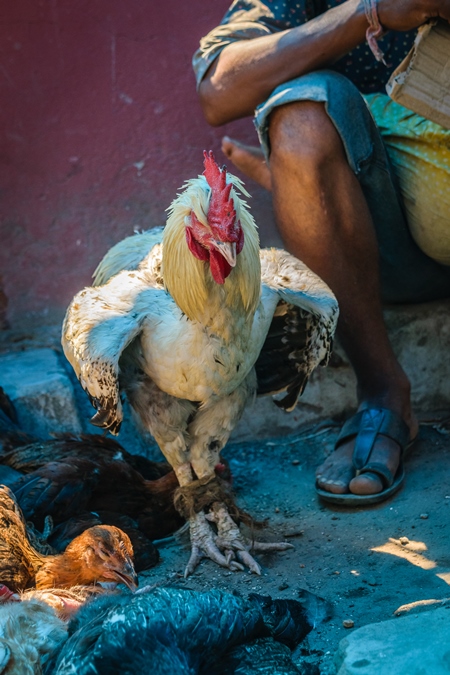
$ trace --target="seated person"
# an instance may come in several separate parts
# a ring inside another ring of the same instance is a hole
[[[387,79],[412,46],[417,28],[433,16],[450,20],[450,0],[324,0],[235,0],[221,24],[202,39],[193,61],[201,104],[207,121],[214,127],[253,114],[262,148],[251,148],[224,137],[223,151],[238,168],[272,192],[275,220],[287,249],[301,259],[330,285],[340,304],[339,337],[357,377],[358,412],[344,425],[333,453],[317,471],[317,491],[322,498],[354,506],[386,500],[404,480],[403,455],[419,431],[411,406],[410,384],[391,347],[383,319],[382,302],[419,302],[450,296],[450,132],[391,101],[384,92]],[[378,42],[388,66],[376,60],[365,40],[369,23],[378,21],[386,35]]]

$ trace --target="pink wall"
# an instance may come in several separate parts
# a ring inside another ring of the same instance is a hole
[[[6,316],[11,324],[33,316],[41,320],[59,317],[75,292],[90,281],[91,272],[108,247],[137,228],[164,223],[164,212],[184,180],[201,172],[202,150],[212,148],[222,162],[220,139],[225,132],[251,142],[257,139],[250,119],[219,129],[212,129],[204,122],[196,96],[190,60],[201,36],[221,19],[229,0],[18,0],[2,3],[0,33],[1,142],[0,153],[1,234],[0,257],[0,320]],[[247,181],[265,242],[277,241],[271,226],[270,204],[267,195]]]

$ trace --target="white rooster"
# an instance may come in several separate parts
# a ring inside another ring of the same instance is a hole
[[[176,500],[177,508],[189,519],[192,551],[185,575],[192,572],[204,555],[230,569],[243,569],[242,562],[257,574],[261,571],[249,550],[281,550],[289,544],[260,544],[245,540],[228,512],[229,499],[215,471],[221,451],[249,401],[256,394],[288,393],[277,405],[292,411],[314,367],[327,363],[338,316],[338,303],[327,285],[295,257],[280,249],[260,249],[256,226],[246,203],[238,196],[238,191],[249,197],[240,180],[217,166],[212,153],[204,153],[204,174],[187,182],[182,193],[171,204],[165,229],[157,228],[125,239],[109,250],[94,274],[94,285],[77,293],[65,316],[62,340],[64,351],[97,412],[91,423],[117,434],[121,425],[122,411],[119,390],[125,389],[130,402],[172,466],[180,484]],[[215,521],[217,533],[207,521]]]

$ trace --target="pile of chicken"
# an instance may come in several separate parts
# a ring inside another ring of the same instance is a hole
[[[337,301],[328,286],[296,258],[279,249],[260,249],[256,225],[240,193],[248,196],[239,180],[218,167],[211,152],[204,154],[204,174],[189,182],[171,205],[166,226],[124,239],[107,253],[95,272],[94,286],[81,291],[74,298],[65,317],[62,339],[64,351],[97,412],[91,422],[117,435],[123,416],[120,393],[123,389],[146,429],[152,434],[175,473],[180,486],[175,495],[176,508],[190,523],[192,553],[185,572],[190,574],[204,555],[233,570],[247,566],[257,574],[261,570],[249,551],[260,548],[278,550],[288,547],[287,543],[261,544],[244,539],[231,515],[237,512],[233,500],[215,471],[222,450],[246,405],[257,394],[288,393],[276,404],[289,411],[294,408],[314,367],[328,361],[338,315]]]
[[[67,623],[86,601],[115,592],[110,589],[121,583],[134,593],[138,584],[135,568],[142,570],[155,565],[159,556],[151,540],[175,531],[184,522],[172,505],[176,479],[167,464],[151,462],[143,457],[130,455],[114,440],[88,434],[77,439],[69,436],[46,440],[34,439],[19,429],[13,404],[0,387],[0,484],[0,494],[0,672],[17,675],[42,672],[67,638]],[[105,510],[92,511],[97,505]]]
[[[128,535],[112,525],[90,525],[99,513],[76,512],[78,508],[103,498],[117,509],[129,511],[133,500],[124,500],[125,490],[131,491],[127,476],[132,464],[150,477],[161,471],[168,477],[167,469],[138,456],[131,456],[114,441],[95,436],[34,440],[19,430],[12,419],[14,410],[0,387],[0,480],[9,481],[17,494],[4,485],[0,486],[0,662],[0,671],[6,675],[60,675],[71,673],[109,675],[116,673],[135,675],[150,670],[157,675],[188,672],[194,675],[213,671],[219,675],[251,674],[264,669],[276,675],[298,675],[302,671],[294,663],[291,652],[312,628],[329,616],[328,604],[307,591],[301,591],[298,600],[274,600],[252,594],[246,598],[214,590],[201,593],[178,588],[143,588],[133,593],[98,586],[99,581],[124,582],[133,592],[137,583],[132,561],[133,552]],[[147,480],[147,524],[151,508],[154,514],[153,534],[158,536],[157,522],[167,530],[174,511],[171,493],[150,489],[162,479]],[[137,543],[141,564],[148,564],[151,559],[145,552],[151,544],[139,529],[143,525],[120,513],[104,512],[103,520],[120,520]],[[48,515],[45,519],[47,533],[41,534],[30,521],[26,523],[18,500],[34,523],[39,524],[44,513],[51,513],[58,525],[51,530]],[[96,454],[95,465],[88,467],[102,486],[94,486],[86,473],[84,483],[80,469],[89,453]],[[117,481],[123,476],[126,487],[115,496],[107,477],[109,469]],[[48,541],[66,549],[59,556]],[[141,500],[145,497],[145,484],[137,490]],[[64,522],[71,508],[72,518]],[[73,463],[74,475],[68,475]],[[161,519],[163,505],[166,517]]]
[[[237,595],[214,591],[203,593],[174,588],[144,588],[134,594],[109,591],[91,584],[100,580],[122,581],[135,592],[137,581],[132,562],[132,549],[129,538],[117,528],[106,526],[92,527],[76,538],[61,555],[44,554],[32,531],[28,531],[20,509],[11,490],[0,485],[0,579],[9,585],[0,584],[0,671],[6,675],[32,675],[73,673],[107,675],[112,673],[137,674],[151,670],[157,675],[188,672],[194,675],[212,671],[228,675],[246,672],[253,673],[261,666],[274,666],[270,672],[296,675],[300,672],[292,660],[291,651],[316,624],[327,617],[328,605],[305,590],[301,595],[301,601],[279,600],[252,595],[245,599]]]
[[[94,435],[71,436],[66,434],[52,439],[34,438],[20,430],[14,407],[5,392],[0,388],[0,483],[4,484],[0,506],[0,550],[4,551],[0,559],[0,582],[20,591],[34,584],[34,574],[24,575],[23,557],[29,561],[24,565],[33,568],[35,556],[26,541],[26,537],[43,552],[53,554],[65,552],[65,557],[57,557],[54,564],[59,570],[56,575],[59,585],[71,586],[102,581],[105,550],[117,556],[116,581],[120,582],[120,574],[125,574],[132,586],[136,581],[134,571],[126,573],[122,551],[124,545],[138,572],[153,567],[160,557],[153,541],[171,535],[185,523],[173,506],[173,495],[177,485],[176,477],[166,462],[153,462],[142,456],[129,454],[115,439]],[[38,587],[42,587],[44,573],[42,569],[36,578]],[[44,568],[51,566],[48,560]]]

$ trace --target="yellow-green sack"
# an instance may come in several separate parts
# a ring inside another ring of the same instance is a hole
[[[390,99],[386,94],[373,94],[365,97],[370,110],[381,133],[390,159],[398,179],[401,192],[411,233],[416,242],[425,253],[441,264],[450,265],[450,131],[416,114]]]

